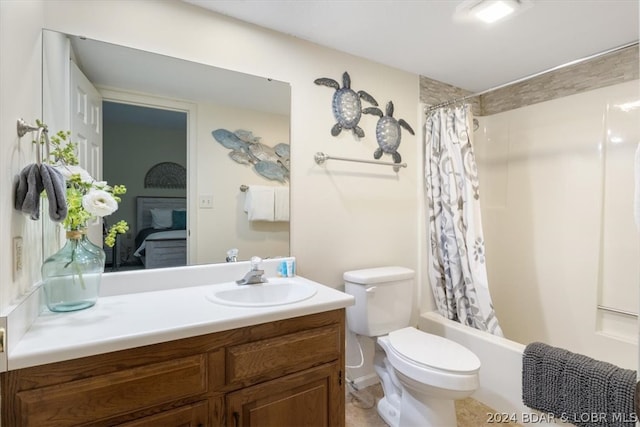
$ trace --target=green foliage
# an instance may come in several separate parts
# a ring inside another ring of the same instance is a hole
[[[89,221],[97,217],[102,217],[110,214],[117,209],[117,204],[121,202],[121,195],[126,194],[126,187],[122,185],[109,186],[106,182],[100,182],[91,177],[85,170],[78,166],[79,162],[76,152],[78,144],[71,141],[71,131],[60,131],[50,137],[50,153],[45,162],[55,166],[62,172],[66,179],[66,194],[68,213],[62,224],[66,230],[80,230],[86,228]],[[116,236],[127,232],[129,228],[127,222],[122,220],[110,227],[105,238],[105,244],[110,247],[114,246]],[[37,125],[47,127],[41,121],[37,120]],[[42,144],[45,141],[36,141]]]

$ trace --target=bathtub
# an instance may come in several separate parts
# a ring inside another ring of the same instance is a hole
[[[463,345],[477,355],[481,362],[480,379],[480,387],[471,397],[495,410],[495,413],[487,414],[487,424],[497,424],[512,420],[516,416],[520,424],[535,424],[539,426],[572,426],[550,416],[522,405],[522,357],[525,346],[510,340],[464,326],[459,323],[446,319],[436,312],[426,312],[421,314],[418,323],[418,328],[426,332],[445,337]]]

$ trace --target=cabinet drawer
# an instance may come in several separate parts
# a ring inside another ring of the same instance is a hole
[[[16,396],[24,418],[22,426],[45,427],[50,426],[63,427],[104,419],[207,392],[206,371],[206,355],[196,355],[112,373],[91,378],[20,392]]]
[[[227,383],[241,382],[254,379],[265,379],[290,373],[313,366],[339,359],[341,349],[339,325],[331,325],[231,347],[227,349]]]
[[[202,427],[210,425],[208,421],[208,406],[206,401],[163,412],[153,416],[147,417],[128,423],[119,425],[121,427]]]

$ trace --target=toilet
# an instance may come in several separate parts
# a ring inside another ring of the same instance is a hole
[[[374,368],[381,381],[384,395],[377,405],[378,414],[392,427],[457,427],[454,400],[466,398],[478,388],[480,361],[476,355],[461,345],[445,338],[424,332],[409,326],[413,294],[414,270],[402,267],[382,267],[344,272],[345,291],[355,297],[355,305],[347,308],[347,326],[356,334],[376,338],[376,350],[374,360]]]

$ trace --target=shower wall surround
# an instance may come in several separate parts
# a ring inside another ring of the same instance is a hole
[[[540,341],[632,369],[637,367],[637,318],[597,308],[603,306],[626,312],[638,312],[638,289],[640,246],[633,220],[633,154],[640,139],[640,108],[626,112],[619,106],[640,99],[639,84],[635,80],[480,118],[480,129],[476,132],[475,146],[480,182],[489,281],[496,311],[506,337],[521,343]]]
[[[497,314],[508,338],[521,343],[538,340],[587,354],[632,369],[637,369],[637,318],[596,308],[600,306],[638,313],[638,298],[638,242],[623,236],[634,236],[631,214],[624,216],[621,212],[631,207],[633,190],[631,162],[635,146],[640,140],[640,121],[638,110],[626,114],[614,105],[640,99],[638,49],[636,45],[496,90],[472,99],[474,113],[480,120],[480,129],[475,132],[475,146],[479,172],[489,280]],[[471,92],[420,76],[420,98],[423,103],[433,104],[467,95]],[[606,140],[607,130],[612,132]]]

